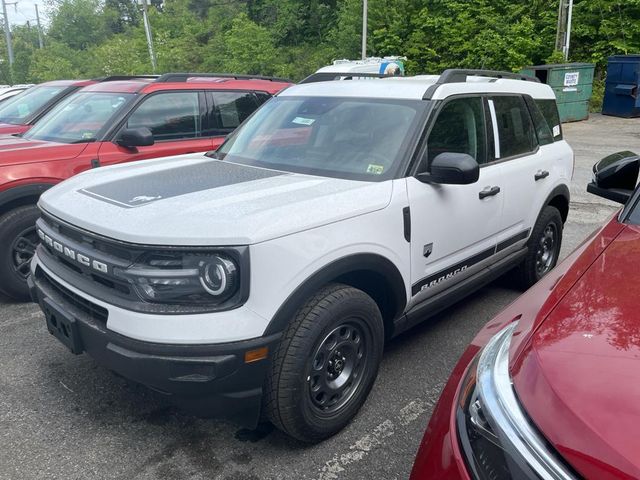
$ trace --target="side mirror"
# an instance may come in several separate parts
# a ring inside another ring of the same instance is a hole
[[[416,176],[418,180],[425,183],[452,184],[462,185],[476,183],[479,178],[479,166],[475,159],[468,154],[460,153],[447,153],[438,154],[431,163],[429,172],[421,173]]]
[[[124,129],[119,135],[116,142],[119,145],[126,148],[133,148],[154,145],[154,140],[153,135],[149,128],[145,127],[140,127],[138,128]]]
[[[593,170],[593,181],[587,185],[587,191],[593,194],[618,203],[625,204],[631,196],[636,187],[640,170],[640,156],[630,151],[626,151],[613,154],[603,159],[594,165]]]

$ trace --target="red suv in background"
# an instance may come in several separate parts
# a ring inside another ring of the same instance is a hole
[[[640,163],[640,157],[630,152],[620,152],[604,159],[594,167],[594,180],[587,188],[592,193],[627,205],[603,227],[594,233],[565,260],[482,329],[458,362],[435,408],[414,465],[411,480],[529,480],[548,479],[571,480],[615,480],[640,478],[640,438],[637,433],[640,410],[640,316],[638,310],[640,286],[640,187],[636,188]]]
[[[33,87],[7,100],[0,105],[0,134],[16,134],[23,133],[30,129],[32,125],[41,118],[59,102],[69,95],[86,86],[102,81],[108,81],[119,77],[108,77],[108,78],[89,80],[63,80],[46,82]]]
[[[211,74],[166,74],[154,79],[138,78],[132,80],[101,82],[86,87],[61,101],[32,128],[20,136],[0,136],[0,291],[13,299],[28,299],[27,279],[29,263],[38,242],[34,224],[39,215],[36,204],[40,194],[54,184],[90,168],[145,159],[213,150],[223,142],[224,138],[271,96],[290,85],[286,80],[264,77]]]

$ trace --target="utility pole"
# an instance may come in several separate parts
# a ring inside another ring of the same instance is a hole
[[[148,17],[147,6],[147,0],[138,0],[138,1],[142,8],[143,18],[147,43],[152,66],[153,73],[156,73],[157,65],[156,58],[153,47],[153,42],[151,28]]]
[[[565,46],[564,53],[565,57],[565,61],[567,61],[569,57],[570,43],[572,24],[572,15],[574,0],[569,0],[568,8],[567,21]]]
[[[37,25],[38,37],[39,47],[41,50],[44,46],[44,44],[42,34],[42,30],[40,21],[38,4],[35,4],[35,8]]]
[[[368,0],[363,0],[363,10],[362,41],[362,45],[361,56],[363,60],[367,58],[367,36],[368,14]]]
[[[2,4],[4,23],[4,29],[7,46],[9,62],[10,67],[12,67],[14,62],[14,56],[10,29],[8,16],[6,6],[5,0],[0,0]]]
[[[558,14],[558,18],[556,42],[556,50],[561,51],[563,54],[565,61],[568,60],[569,55],[572,20],[572,15],[574,0],[560,0]]]

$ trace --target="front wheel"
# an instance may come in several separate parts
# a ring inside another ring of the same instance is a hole
[[[318,442],[333,435],[345,427],[363,405],[376,378],[383,351],[384,337],[383,321],[377,305],[365,292],[349,286],[340,284],[332,284],[322,289],[301,308],[284,333],[283,338],[274,356],[265,389],[265,413],[274,425],[296,439],[311,443]]]
[[[27,278],[30,272],[30,264],[39,240],[36,230],[35,223],[39,216],[39,209],[34,205],[26,205],[14,209],[4,214],[0,219],[0,291],[10,298],[21,301],[29,300],[29,293],[27,285]]]
[[[562,218],[559,211],[555,207],[549,206],[545,206],[541,212],[532,231],[528,244],[528,251],[526,256],[522,263],[517,270],[519,282],[524,289],[529,288],[555,267],[559,258],[562,241],[563,225]]]

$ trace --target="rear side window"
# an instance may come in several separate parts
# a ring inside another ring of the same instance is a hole
[[[428,165],[438,155],[442,153],[464,153],[473,157],[479,164],[486,163],[486,144],[483,103],[480,97],[474,98],[463,98],[451,101],[444,106],[438,115],[428,138]]]
[[[534,100],[530,97],[525,97],[534,125],[539,145],[547,145],[553,143],[554,141],[552,130],[540,109]]]
[[[199,107],[198,91],[178,92],[161,93],[153,95],[144,100],[128,119],[127,128],[148,127],[153,134],[155,141],[179,140],[200,137],[202,133],[202,120]]]
[[[257,109],[258,105],[256,98],[252,93],[240,92],[215,92],[213,96],[214,98],[214,115],[218,126],[224,133],[228,133],[236,128],[250,115]]]
[[[562,140],[563,136],[556,100],[535,100],[535,102],[546,121],[552,133],[554,141]]]
[[[494,104],[500,148],[499,157],[504,158],[521,155],[533,152],[536,148],[537,142],[531,118],[525,102],[523,98],[519,96],[501,96],[493,97],[490,101]]]

